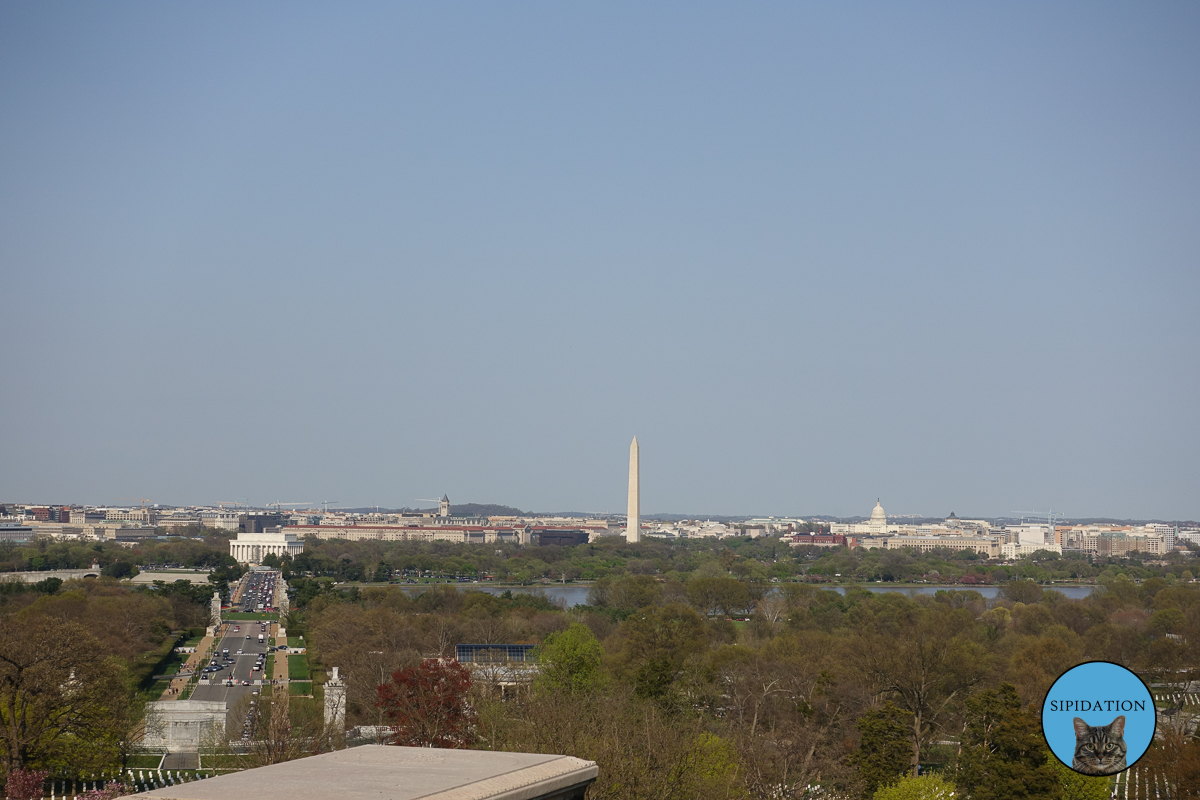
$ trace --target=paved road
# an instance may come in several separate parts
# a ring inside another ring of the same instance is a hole
[[[211,701],[220,700],[225,701],[230,709],[244,696],[260,688],[240,685],[243,680],[253,681],[264,677],[263,672],[251,672],[258,654],[268,652],[265,633],[263,643],[257,642],[261,629],[258,621],[229,621],[224,635],[215,652],[219,653],[227,648],[234,663],[217,673],[210,673],[210,685],[197,685],[190,699]],[[231,679],[238,684],[231,686],[224,684]],[[239,649],[243,651],[240,655],[236,653]]]
[[[176,753],[167,753],[160,767],[163,770],[183,770],[199,769],[200,765],[199,754],[194,752],[178,752]]]
[[[270,679],[263,671],[253,671],[257,655],[268,653],[268,643],[276,630],[273,623],[254,620],[226,620],[224,634],[214,651],[219,665],[224,665],[221,651],[228,649],[232,664],[225,667],[219,672],[209,674],[210,685],[197,685],[190,698],[197,700],[224,701],[230,710],[245,696],[261,689],[255,686],[243,686],[242,681]],[[253,572],[246,574],[235,588],[232,609],[248,611],[254,610],[255,598],[246,597],[252,581],[261,587],[278,579],[278,573]],[[265,637],[262,643],[257,640],[260,633]]]

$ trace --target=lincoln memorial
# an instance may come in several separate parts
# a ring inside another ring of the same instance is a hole
[[[236,539],[230,541],[230,553],[239,563],[250,564],[261,564],[264,557],[272,553],[280,557],[288,555],[294,558],[304,551],[304,544],[295,533],[286,532],[286,529],[275,528],[263,532],[251,533],[239,532]]]

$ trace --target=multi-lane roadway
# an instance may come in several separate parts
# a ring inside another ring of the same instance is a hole
[[[192,700],[225,701],[228,709],[232,709],[246,694],[257,694],[260,688],[253,683],[269,679],[265,671],[271,627],[271,622],[252,620],[232,620],[226,622],[225,631],[209,663],[202,666],[209,671],[202,675],[210,683],[197,685],[191,695]],[[240,601],[232,609],[241,611],[265,611],[274,605],[274,590],[278,572],[251,572],[241,588]]]

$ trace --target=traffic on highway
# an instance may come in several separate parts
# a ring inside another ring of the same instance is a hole
[[[203,667],[201,677],[209,682],[197,685],[191,695],[194,700],[225,701],[230,711],[246,695],[259,695],[260,688],[254,683],[269,681],[271,676],[265,674],[267,656],[270,651],[271,622],[255,620],[227,620],[221,640],[217,645],[208,664]],[[275,589],[279,572],[254,570],[245,576],[235,593],[238,600],[228,610],[235,612],[270,613],[275,610]]]
[[[245,612],[265,612],[269,613],[275,611],[275,590],[279,573],[275,571],[265,571],[253,570],[243,579],[247,583],[235,610]]]

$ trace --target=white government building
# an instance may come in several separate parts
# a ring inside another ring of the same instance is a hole
[[[277,529],[254,533],[239,532],[236,539],[230,541],[230,554],[241,564],[261,564],[264,557],[269,554],[280,556],[288,555],[294,558],[304,551],[304,543],[298,539],[297,534]]]
[[[900,533],[900,525],[888,525],[885,511],[877,499],[877,503],[872,511],[868,522],[862,523],[831,523],[829,532],[836,535],[877,536],[894,535]]]

